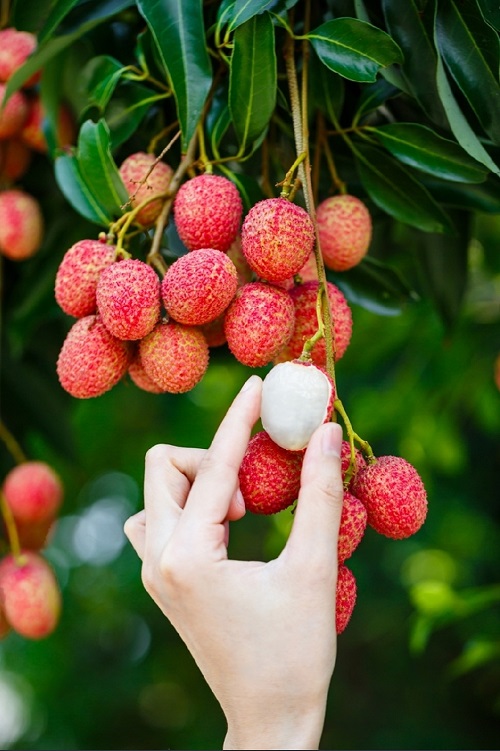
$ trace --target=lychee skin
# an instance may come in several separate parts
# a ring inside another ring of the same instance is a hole
[[[315,236],[314,225],[306,210],[284,198],[272,198],[260,201],[249,210],[242,225],[241,235],[243,252],[248,263],[259,277],[270,282],[282,282],[297,273],[307,260],[314,246]]]
[[[424,485],[416,469],[403,458],[394,456],[381,456],[374,464],[370,464],[358,472],[352,484],[352,493],[365,505],[368,515],[368,524],[381,534],[394,539],[404,539],[417,532],[425,521],[427,510],[427,497]]]
[[[97,305],[96,298],[97,282],[102,271],[114,262],[116,247],[96,240],[86,239],[74,244],[65,254],[57,271],[55,283],[55,299],[64,312],[75,317],[81,317],[95,313]]]
[[[212,248],[226,252],[237,237],[240,227],[243,208],[241,198],[237,189],[233,182],[223,176],[211,174],[203,174],[190,179],[181,186],[174,201],[174,219],[180,239],[190,251],[206,248]]]
[[[144,183],[143,180],[157,159],[154,155],[144,152],[136,152],[127,157],[119,167],[119,172],[126,189],[132,199],[132,207],[136,207],[145,200],[166,192],[173,174],[172,168],[166,162],[158,161]],[[136,221],[144,227],[148,227],[154,224],[160,213],[165,199],[160,198],[145,205],[136,216]]]
[[[336,631],[338,635],[344,631],[350,620],[355,606],[357,594],[357,588],[355,576],[349,568],[344,565],[340,565],[338,570],[336,594]]]
[[[342,479],[344,480],[350,463],[351,455],[351,449],[349,441],[343,439],[341,447],[341,465]],[[355,455],[353,472],[352,472],[350,484],[352,485],[353,478],[354,478],[361,468],[366,467],[366,461],[362,453],[359,449],[355,448]]]
[[[29,461],[18,465],[8,472],[3,483],[3,492],[6,503],[10,508],[15,520],[22,523],[37,523],[54,517],[60,507],[63,496],[63,488],[61,480],[53,468],[44,462],[38,461]]]
[[[43,218],[39,203],[32,195],[18,189],[0,191],[0,254],[12,260],[25,260],[33,256],[39,249],[42,242],[44,225]]]
[[[201,380],[207,369],[209,358],[209,351],[207,343],[200,329],[172,322],[160,322],[139,344],[139,350],[142,365],[147,375],[164,391],[171,393],[184,393],[189,391]]]
[[[22,91],[15,91],[9,98],[5,105],[0,109],[0,139],[7,139],[17,136],[21,131],[27,118],[29,108],[27,99],[25,95]],[[0,104],[2,104],[5,97],[6,86],[0,82]]]
[[[138,340],[150,333],[160,318],[161,310],[161,286],[159,278],[153,268],[144,262],[137,259],[126,259],[107,266],[101,273],[98,279],[96,291],[97,308],[104,324],[112,335],[123,340]]]
[[[324,262],[327,267],[338,272],[345,271],[357,265],[367,253],[372,238],[372,222],[370,213],[364,203],[355,196],[346,194],[329,197],[318,205],[316,214],[320,246]]]
[[[18,69],[25,63],[27,59],[34,51],[37,45],[37,40],[35,36],[29,32],[18,30],[12,27],[0,30],[0,81],[7,82]],[[36,72],[24,85],[25,87],[33,85],[38,79],[40,74]]]
[[[211,249],[200,249],[194,252],[180,257],[171,265],[162,281],[161,292],[166,311],[175,321],[189,325],[200,325],[211,322],[223,313],[235,295],[238,283],[236,268],[228,256],[219,250]]]
[[[126,373],[131,357],[129,346],[124,342],[112,336],[98,316],[90,315],[77,320],[68,333],[64,342],[57,361],[57,373],[62,387],[75,398],[88,398],[100,396],[117,384]]]
[[[362,502],[349,492],[344,492],[344,496],[338,540],[338,557],[339,563],[342,563],[351,556],[360,543],[365,531],[367,524],[367,512]]]
[[[157,394],[164,393],[164,389],[154,382],[148,375],[144,369],[138,353],[137,354],[129,365],[128,374],[135,385],[142,390],[151,393]]]
[[[251,282],[241,286],[225,314],[224,331],[229,349],[239,362],[250,367],[257,367],[267,365],[287,343],[292,335],[294,324],[294,307],[291,297],[285,290],[260,282]]]
[[[224,321],[225,317],[223,313],[222,315],[215,319],[215,320],[201,326],[200,328],[203,333],[209,347],[210,348],[223,346],[227,342],[224,330]]]
[[[8,622],[5,615],[0,596],[0,640],[4,638],[11,630],[10,624]]]
[[[251,438],[240,467],[239,474],[239,486],[244,499],[247,510],[257,514],[274,514],[288,507],[297,499],[300,487],[300,478],[303,460],[303,453],[288,451],[275,444],[265,431],[260,431]]]

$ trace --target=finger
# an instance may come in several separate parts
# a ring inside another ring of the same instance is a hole
[[[145,511],[143,510],[138,513],[128,518],[124,525],[124,533],[129,540],[141,561],[144,555],[145,535]]]

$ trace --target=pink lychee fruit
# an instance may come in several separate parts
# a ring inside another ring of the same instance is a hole
[[[11,630],[10,624],[8,623],[3,607],[2,603],[2,599],[0,596],[0,640],[4,638]]]
[[[189,391],[201,380],[207,369],[209,358],[209,351],[207,343],[200,329],[171,321],[158,323],[150,334],[140,341],[139,348],[141,363],[148,376],[165,391],[171,393],[184,393]]]
[[[17,136],[21,131],[24,125],[28,115],[29,107],[27,99],[25,95],[22,91],[15,91],[3,106],[5,96],[6,88],[5,84],[0,83],[0,139],[8,139]]]
[[[63,496],[63,487],[60,477],[53,468],[43,461],[28,461],[18,465],[8,472],[3,482],[3,492],[5,500],[17,522],[26,523],[37,523],[54,517],[60,507]]]
[[[116,247],[97,240],[85,239],[77,242],[67,250],[60,264],[56,275],[55,286],[55,298],[62,310],[69,315],[76,317],[81,317],[95,313],[97,305],[96,300],[96,290],[99,277],[103,270],[112,264],[115,258]]]
[[[343,563],[346,559],[350,557],[358,546],[362,539],[367,525],[367,512],[362,502],[349,492],[344,492],[344,496],[338,540],[338,557],[339,563]]]
[[[40,153],[47,153],[48,149],[47,139],[44,130],[44,125],[46,118],[46,114],[44,106],[40,97],[37,94],[29,99],[28,103],[29,107],[27,117],[20,133],[20,137],[25,144],[31,149]],[[75,143],[76,137],[76,128],[74,118],[72,113],[68,106],[63,102],[59,107],[57,114],[57,119],[55,136],[56,146],[61,148],[70,146]]]
[[[233,262],[236,268],[238,277],[238,287],[254,279],[254,275],[253,271],[248,264],[242,250],[241,239],[241,235],[238,235],[227,251],[227,255]]]
[[[48,545],[51,539],[57,525],[57,517],[46,519],[36,523],[26,523],[16,522],[16,526],[20,545],[23,549],[32,550],[40,550]]]
[[[311,252],[304,265],[297,272],[301,279],[302,283],[309,281],[318,281],[318,275],[315,252]]]
[[[292,335],[294,324],[294,305],[288,292],[272,285],[259,282],[250,282],[240,287],[225,314],[224,329],[229,349],[239,362],[252,367],[264,366],[269,363],[286,344]]]
[[[167,192],[173,173],[172,167],[161,160],[157,162],[154,154],[143,152],[135,152],[127,157],[118,168],[125,187],[131,199],[131,205],[135,208],[144,201],[159,195],[160,197],[147,203],[136,215],[136,221],[145,228],[153,225],[160,213],[166,198],[161,195]]]
[[[39,203],[33,196],[19,189],[8,189],[0,192],[0,253],[12,260],[24,260],[33,256],[39,249],[42,243],[44,226],[43,218]]]
[[[129,344],[111,335],[109,331],[97,315],[89,315],[77,320],[69,331],[63,344],[57,362],[57,373],[62,387],[75,398],[89,398],[99,396],[109,390],[120,381],[127,371],[131,357]]]
[[[351,618],[355,606],[357,593],[357,588],[355,576],[349,568],[344,565],[340,565],[338,571],[336,593],[336,631],[338,635],[343,632],[347,626]]]
[[[219,347],[223,345],[227,342],[224,330],[225,315],[223,314],[214,320],[201,326],[200,328],[204,335],[209,348]]]
[[[188,325],[201,325],[212,321],[223,313],[235,295],[238,283],[236,268],[228,256],[221,251],[207,248],[179,257],[169,268],[162,281],[161,290],[164,305],[167,313],[176,321]]]
[[[162,388],[152,380],[146,372],[143,366],[138,351],[129,366],[128,371],[129,376],[136,386],[142,390],[150,393],[159,394],[164,392],[164,389]]]
[[[342,478],[344,480],[350,464],[351,458],[351,449],[349,441],[343,439],[341,447],[341,464]],[[357,448],[354,449],[354,465],[350,481],[351,485],[354,477],[360,469],[366,466],[366,461],[361,451]]]
[[[240,467],[239,474],[239,486],[244,499],[247,510],[257,514],[274,514],[288,507],[297,499],[300,487],[300,478],[303,459],[303,453],[288,451],[277,445],[265,431],[260,431],[251,438]]]
[[[403,458],[394,456],[382,456],[377,459],[375,463],[369,464],[358,472],[352,484],[352,492],[366,507],[368,514],[368,524],[381,534],[394,539],[406,538],[417,532],[425,521],[427,510],[427,497],[423,481],[415,468]]]
[[[122,340],[138,340],[150,333],[160,318],[161,312],[161,285],[159,277],[153,268],[143,261],[136,259],[126,259],[114,263],[106,267],[98,277],[96,292],[97,308],[104,324],[112,335]]]
[[[320,425],[331,419],[335,394],[333,382],[326,372],[310,362],[291,361],[278,364],[271,369],[264,379],[262,389],[261,412],[261,420],[264,429],[275,443],[287,450],[297,451],[306,448],[313,433]]]
[[[338,272],[345,271],[357,265],[367,253],[372,238],[372,222],[370,213],[364,203],[353,195],[345,194],[327,198],[318,205],[316,214],[320,246],[324,262],[327,267]]]
[[[249,210],[243,223],[241,232],[243,252],[249,265],[262,279],[272,282],[281,282],[297,273],[307,260],[314,246],[315,236],[314,225],[306,210],[284,198],[271,198],[260,201]]]
[[[31,150],[18,138],[13,138],[0,142],[0,180],[9,183],[15,182],[25,175],[30,165],[32,156]]]
[[[174,201],[174,218],[179,237],[190,251],[205,248],[213,248],[224,252],[228,250],[236,238],[240,228],[242,213],[242,202],[238,190],[233,182],[223,176],[211,174],[203,174],[190,179],[181,186]]]
[[[8,27],[0,31],[0,81],[7,82],[18,69],[22,66],[37,47],[37,39],[32,33],[18,30],[13,27]],[[37,72],[24,83],[24,87],[28,87],[34,85],[38,80],[41,72]]]

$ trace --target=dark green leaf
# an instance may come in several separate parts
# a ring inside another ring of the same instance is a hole
[[[485,21],[498,31],[500,31],[500,6],[497,0],[478,0],[478,4],[480,8]]]
[[[327,278],[341,288],[351,302],[379,315],[393,316],[401,313],[405,305],[416,299],[416,293],[410,289],[395,269],[374,258],[366,256],[363,261],[347,273],[336,274],[326,269]]]
[[[357,104],[357,110],[352,122],[357,123],[366,115],[381,106],[388,100],[399,95],[400,91],[394,86],[384,79],[381,79],[372,84],[364,86]]]
[[[101,112],[105,109],[112,96],[114,91],[120,80],[124,70],[124,66],[116,59],[106,55],[102,55],[91,59],[84,68],[81,74],[81,83],[85,88],[87,92],[88,105],[98,107]]]
[[[57,182],[63,194],[76,211],[91,222],[103,226],[107,225],[113,217],[109,217],[98,204],[80,172],[78,162],[76,157],[68,155],[61,155],[55,159],[55,174]]]
[[[61,22],[67,15],[77,4],[79,0],[58,0],[52,6],[50,14],[47,18],[43,27],[38,34],[38,38],[40,43],[51,37]]]
[[[112,150],[128,139],[136,131],[146,115],[150,112],[153,105],[158,101],[159,97],[146,87],[134,82],[120,83],[105,111],[105,120],[110,130],[110,146]]]
[[[50,12],[53,4],[53,0],[39,0],[35,3],[27,3],[26,0],[15,0],[11,4],[9,21],[9,25],[17,29],[38,34]]]
[[[65,34],[78,32],[79,28],[90,28],[102,22],[115,16],[122,11],[134,5],[134,0],[84,0],[84,2],[79,2],[69,14],[65,14],[64,18],[60,20],[60,32]],[[43,31],[45,39],[45,28]],[[51,31],[47,28],[47,32]]]
[[[220,169],[223,174],[235,184],[238,189],[242,199],[244,207],[244,211],[246,212],[256,203],[265,197],[258,182],[254,177],[242,173],[238,173],[228,169],[221,164]]]
[[[89,120],[81,126],[78,142],[77,158],[81,174],[97,201],[104,210],[108,216],[119,216],[122,212],[122,207],[128,200],[128,196],[111,153],[109,128],[103,119],[95,123]]]
[[[422,180],[433,197],[442,204],[471,211],[475,210],[491,214],[500,214],[500,186],[498,178],[490,174],[485,182],[481,184],[463,184],[440,180],[436,178]]]
[[[331,123],[338,121],[343,106],[345,86],[344,85],[344,79],[324,66],[315,53],[310,56],[310,74],[309,79],[311,90],[311,103],[317,108],[322,111]]]

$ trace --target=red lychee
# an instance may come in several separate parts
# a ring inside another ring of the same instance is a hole
[[[202,378],[208,366],[209,352],[207,343],[200,329],[173,322],[159,322],[151,333],[141,340],[139,347],[141,362],[147,375],[165,391],[171,393],[183,393],[191,390]]]
[[[96,300],[96,290],[99,277],[103,270],[114,262],[116,247],[97,240],[85,239],[74,244],[65,254],[57,271],[55,283],[55,298],[62,310],[69,315],[76,317],[81,317],[95,313],[97,305]]]
[[[0,142],[0,181],[5,181],[9,183],[17,182],[27,171],[31,162],[32,152],[18,137]]]
[[[30,98],[28,104],[28,112],[26,120],[20,133],[20,137],[25,144],[31,149],[40,153],[46,153],[48,149],[48,145],[44,129],[44,123],[46,116],[44,106],[40,97],[37,95]],[[73,116],[68,106],[63,102],[59,107],[57,114],[57,123],[55,136],[56,146],[61,147],[66,147],[72,145],[76,139],[76,129]]]
[[[254,276],[253,271],[248,264],[243,253],[241,245],[241,236],[238,235],[227,251],[227,255],[233,262],[237,270],[238,282],[238,286],[241,286],[246,283],[253,280]]]
[[[350,464],[351,456],[351,449],[349,441],[343,439],[341,447],[341,464],[342,478],[344,479]],[[366,461],[362,453],[359,449],[355,448],[354,466],[350,482],[352,485],[352,479],[360,469],[366,466]]]
[[[311,252],[308,258],[305,263],[300,269],[297,273],[300,276],[302,284],[308,281],[318,281],[318,275],[315,252]]]
[[[34,524],[32,523],[24,523],[16,522],[17,531],[21,548],[29,550],[41,550],[49,543],[57,524],[57,518],[50,518]]]
[[[251,438],[240,467],[239,474],[239,486],[244,499],[247,510],[257,514],[273,514],[287,508],[297,499],[300,486],[300,477],[304,453],[288,451],[275,444],[265,431],[260,431]]]
[[[354,575],[348,567],[344,565],[340,565],[338,571],[336,594],[336,630],[337,634],[343,633],[349,622],[356,603],[357,589],[356,580]]]
[[[0,83],[0,139],[8,139],[17,136],[21,131],[27,118],[29,109],[28,102],[24,93],[20,91],[15,91],[9,98],[4,107],[3,102],[5,96],[6,86]]]
[[[68,333],[64,342],[57,361],[57,373],[62,387],[76,398],[89,398],[101,395],[117,384],[126,373],[131,357],[129,344],[112,336],[102,321],[96,315],[89,315],[77,320]]]
[[[325,265],[329,268],[338,272],[345,271],[357,265],[367,253],[371,241],[372,231],[372,223],[371,216],[365,204],[359,198],[346,194],[330,197],[321,202],[317,208],[317,221],[320,246]]]
[[[233,182],[222,176],[207,173],[190,179],[181,186],[174,201],[174,219],[179,236],[186,247],[191,251],[204,248],[213,248],[224,252],[228,250],[238,234],[242,213],[242,202],[238,191]]]
[[[32,195],[18,189],[0,191],[0,253],[12,260],[24,260],[30,258],[39,250],[43,237],[44,222],[39,203]]]
[[[63,496],[63,486],[60,478],[53,468],[43,461],[29,461],[18,465],[8,472],[3,483],[3,492],[5,500],[11,510],[15,520],[22,523],[37,523],[54,517],[60,507]]]
[[[297,273],[307,260],[313,248],[315,239],[314,226],[306,210],[284,198],[273,198],[260,201],[251,208],[244,220],[241,232],[243,253],[249,265],[262,279],[272,282],[281,282]]]
[[[200,249],[196,251],[180,257],[171,265],[162,281],[161,292],[166,311],[175,321],[189,325],[201,325],[212,321],[223,313],[235,295],[237,287],[237,272],[233,263],[224,252],[213,249]]]
[[[138,352],[130,364],[128,370],[129,376],[136,386],[142,390],[150,393],[159,394],[164,392],[164,390],[150,378],[144,369]]]
[[[132,207],[137,207],[140,203],[157,195],[164,194],[168,189],[173,173],[172,168],[166,162],[158,161],[155,165],[156,157],[152,154],[141,152],[136,152],[127,157],[119,168],[120,175],[131,200]],[[161,197],[156,200],[152,200],[141,209],[136,216],[136,221],[144,227],[149,227],[155,222],[161,211],[165,198]]]
[[[418,531],[424,522],[427,514],[427,497],[424,485],[416,469],[403,458],[394,456],[381,456],[374,464],[369,464],[358,472],[352,484],[352,492],[366,507],[368,514],[368,523],[379,533],[394,539],[402,539],[408,537]]]
[[[225,317],[223,313],[222,315],[215,319],[215,320],[203,325],[200,328],[204,335],[208,345],[210,348],[222,346],[227,342],[224,330],[224,325]]]
[[[367,523],[367,512],[362,502],[349,492],[344,492],[344,496],[338,540],[338,557],[339,563],[342,563],[351,556],[360,543],[365,531]]]
[[[3,607],[2,603],[2,599],[0,596],[0,640],[4,638],[11,630],[10,624],[8,623]]]
[[[137,259],[126,259],[107,266],[99,275],[96,291],[97,308],[104,324],[112,335],[122,340],[138,340],[147,335],[159,320],[161,312],[161,285],[158,275],[151,266]]]
[[[268,364],[287,343],[293,331],[294,323],[294,305],[288,292],[274,286],[260,282],[250,282],[240,288],[225,314],[224,330],[228,346],[233,355],[242,363],[251,367],[258,367]]]
[[[17,30],[13,26],[0,30],[0,81],[4,82],[8,81],[17,70],[25,63],[27,59],[34,51],[37,45],[37,40],[35,36],[29,32]],[[36,73],[23,85],[26,87],[30,86],[37,82],[40,74]]]

